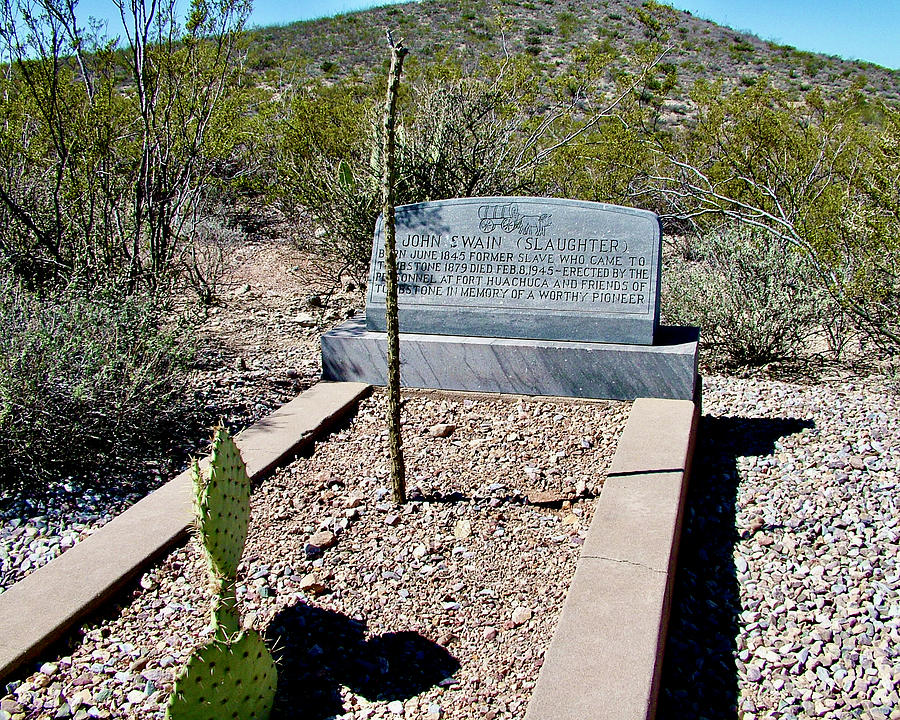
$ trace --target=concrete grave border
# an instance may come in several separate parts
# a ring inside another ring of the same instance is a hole
[[[0,680],[23,664],[35,658],[74,626],[131,582],[151,564],[184,539],[193,521],[191,472],[186,471],[143,499],[67,551],[18,582],[0,595]],[[352,409],[372,389],[369,385],[358,383],[319,383],[235,437],[252,480],[260,478],[285,459],[297,453]]]
[[[547,652],[524,720],[651,720],[655,716],[688,479],[700,413],[699,383],[696,401],[638,398],[634,403],[594,511],[594,515],[553,638]]]
[[[525,715],[526,720],[652,720],[655,714],[687,484],[700,411],[699,379],[695,401],[639,398],[634,403],[605,482],[559,620]],[[66,552],[0,594],[0,680],[36,657],[183,539],[193,520],[189,472],[184,472]],[[252,478],[259,478],[286,458],[294,455],[351,410],[372,388],[363,383],[320,383],[236,437]]]

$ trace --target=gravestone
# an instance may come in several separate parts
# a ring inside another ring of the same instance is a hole
[[[619,399],[654,397],[693,399],[696,382],[697,329],[659,327],[661,231],[658,217],[649,211],[581,201],[525,197],[459,198],[404,206],[395,210],[398,263],[399,316],[401,335],[401,382],[410,387]],[[322,336],[323,379],[386,383],[384,244],[380,217],[373,242],[365,317],[356,318]]]
[[[659,314],[660,224],[655,213],[588,202],[533,198],[469,198],[401,206],[396,211],[400,323],[401,332],[596,342],[652,344]],[[385,293],[383,236],[380,221],[375,234],[369,277],[366,319],[368,329],[385,331]]]

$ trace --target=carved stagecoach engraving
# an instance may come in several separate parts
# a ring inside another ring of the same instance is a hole
[[[543,213],[536,215],[522,215],[516,203],[487,204],[478,208],[478,215],[480,219],[480,231],[487,233],[491,233],[498,227],[508,234],[517,231],[522,235],[531,234],[537,236],[544,236],[550,224],[551,213]]]

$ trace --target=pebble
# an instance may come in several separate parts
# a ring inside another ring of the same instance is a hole
[[[434,425],[429,428],[429,435],[436,438],[447,438],[456,431],[456,424],[440,423]]]
[[[319,581],[315,573],[309,573],[302,577],[299,582],[298,585],[301,590],[312,595],[319,595],[327,591],[327,587],[323,583]]]
[[[523,606],[519,606],[512,612],[511,620],[514,626],[519,626],[529,621],[533,615],[532,609]]]
[[[471,521],[467,519],[458,520],[454,526],[453,535],[457,540],[463,540],[469,538],[472,534]]]

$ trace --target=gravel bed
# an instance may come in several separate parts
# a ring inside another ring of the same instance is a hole
[[[92,491],[67,483],[60,483],[43,498],[34,499],[20,493],[4,499],[4,506],[0,512],[0,592],[71,547],[113,518],[143,496],[135,493],[124,494],[114,491]]]
[[[553,631],[591,516],[629,407],[626,403],[524,400],[424,393],[407,396],[404,435],[410,502],[398,509],[389,502],[384,396],[380,391],[364,402],[355,418],[316,447],[313,454],[275,472],[255,489],[238,596],[246,623],[265,632],[280,658],[276,718],[521,718]],[[62,657],[44,658],[37,671],[10,684],[1,708],[14,718],[161,717],[174,672],[207,633],[209,600],[204,565],[194,540],[146,574],[113,614],[79,630]]]
[[[878,380],[824,382],[811,387],[769,381],[707,378],[704,389],[704,409],[689,496],[665,666],[659,718],[900,718],[900,525],[900,396]]]

